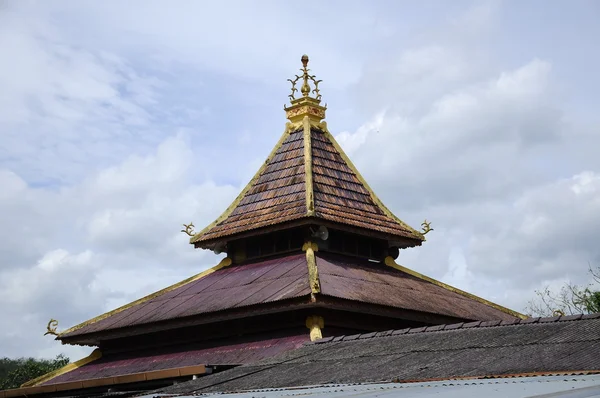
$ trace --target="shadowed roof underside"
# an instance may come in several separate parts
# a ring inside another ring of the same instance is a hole
[[[388,237],[411,241],[407,246],[419,245],[424,239],[422,235],[390,213],[371,190],[331,135],[325,128],[319,128],[308,125],[290,132],[286,131],[264,165],[228,209],[213,223],[192,238],[190,242],[199,247],[211,248],[211,243],[252,230],[301,219],[325,220],[337,224],[345,225],[382,234]]]

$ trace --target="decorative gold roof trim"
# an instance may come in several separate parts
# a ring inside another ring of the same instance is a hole
[[[102,352],[98,349],[94,349],[91,354],[75,362],[68,364],[61,368],[45,374],[20,385],[21,388],[27,387],[31,387],[36,386],[49,380],[61,375],[69,372],[89,363],[102,357]]]
[[[226,219],[235,209],[245,196],[247,192],[253,185],[260,176],[269,163],[290,133],[300,128],[301,125],[288,122],[287,121],[285,129],[281,137],[260,168],[236,198],[224,212],[213,222],[190,238],[190,243],[193,244],[199,242],[204,234]]]
[[[321,339],[322,339],[322,331],[320,330],[324,328],[324,320],[322,316],[311,315],[313,316],[308,316],[305,322],[306,327],[311,330],[309,335],[311,341],[315,341]]]
[[[313,183],[312,160],[311,125],[309,117],[305,116],[303,119],[304,139],[304,154],[305,176],[306,200],[307,216],[314,216],[315,212],[314,207],[314,194]]]
[[[198,274],[153,293],[127,304],[79,324],[60,333],[57,338],[60,339],[62,336],[86,326],[94,323],[130,308],[139,304],[141,304],[154,298],[197,280],[220,269],[231,265],[233,259],[226,257],[217,265]]]
[[[311,294],[313,295],[320,292],[320,282],[316,260],[314,253],[316,251],[318,251],[318,244],[310,242],[306,242],[301,249],[306,252],[306,257],[308,269],[308,275],[309,283],[311,290]]]
[[[137,373],[133,373],[119,376],[113,376],[69,382],[38,386],[24,387],[0,391],[0,398],[26,397],[32,395],[84,389],[96,387],[107,386],[140,382],[180,377],[206,374],[206,365],[194,365],[190,366]]]
[[[425,242],[423,234],[414,229],[394,215],[383,203],[377,196],[357,169],[327,128],[327,124],[324,121],[318,124],[318,128],[322,130],[325,135],[331,142],[335,148],[339,153],[350,169],[354,172],[358,179],[369,193],[375,204],[389,217],[394,220],[414,235],[415,238]]]
[[[529,318],[527,316],[518,312],[502,306],[470,293],[464,291],[427,276],[405,267],[396,263],[392,257],[388,256],[384,261],[386,265],[416,277],[453,292],[471,299],[518,318],[523,319]]]

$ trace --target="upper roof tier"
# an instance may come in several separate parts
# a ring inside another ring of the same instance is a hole
[[[191,238],[191,243],[198,247],[212,249],[230,240],[252,234],[298,225],[319,223],[333,227],[350,229],[357,233],[368,233],[396,243],[399,247],[410,247],[420,245],[424,239],[423,235],[394,216],[377,197],[345,154],[329,131],[324,120],[326,107],[321,105],[321,96],[318,86],[319,82],[307,67],[308,57],[303,55],[301,73],[288,81],[292,82],[291,105],[284,108],[289,121],[281,138],[261,168],[225,212],[214,222]],[[301,81],[301,97],[296,98],[296,84]]]

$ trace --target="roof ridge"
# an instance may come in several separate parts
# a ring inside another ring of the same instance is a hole
[[[562,315],[550,317],[533,317],[508,321],[495,320],[491,321],[483,321],[463,322],[452,324],[446,324],[396,329],[378,332],[371,332],[351,335],[333,336],[310,342],[305,343],[305,345],[314,344],[321,344],[333,342],[359,340],[374,338],[394,336],[417,333],[422,333],[443,331],[478,328],[505,326],[512,326],[526,324],[564,322],[598,319],[600,318],[600,312],[588,314]]]

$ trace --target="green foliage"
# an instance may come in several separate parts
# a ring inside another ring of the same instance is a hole
[[[24,358],[15,359],[3,358],[0,359],[0,390],[19,388],[23,383],[63,367],[69,363],[69,358],[61,354],[54,359],[46,359]]]
[[[586,286],[580,286],[570,283],[566,283],[558,292],[554,292],[547,287],[540,291],[535,291],[537,298],[529,302],[526,310],[530,315],[543,316],[550,316],[562,314],[569,315],[584,313],[593,313],[600,312],[600,267],[593,269],[590,265],[589,272],[592,281]]]

